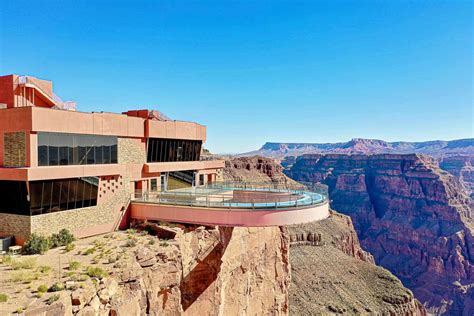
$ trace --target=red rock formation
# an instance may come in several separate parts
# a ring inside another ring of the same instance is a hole
[[[246,157],[230,159],[225,162],[224,177],[225,181],[240,181],[263,182],[284,182],[286,181],[293,182],[292,180],[287,178],[283,173],[283,167],[277,163],[273,159],[257,156],[252,157]]]
[[[352,217],[363,247],[373,254],[377,263],[387,268],[400,278],[431,311],[470,315],[474,313],[474,292],[471,287],[474,282],[474,246],[472,212],[469,198],[456,178],[440,169],[436,162],[429,157],[417,155],[332,155],[306,155],[299,157],[287,174],[294,179],[299,181],[322,182],[329,186],[331,207]]]
[[[443,157],[440,161],[440,167],[445,170],[457,177],[471,195],[472,198],[474,198],[474,155],[459,155],[457,156]]]
[[[321,315],[337,313],[353,314],[394,315],[426,315],[426,311],[410,290],[406,289],[400,281],[388,271],[375,265],[372,255],[362,249],[351,221],[350,217],[333,212],[330,217],[321,221],[291,226],[287,227],[290,235],[290,259],[292,270],[292,281],[289,292],[290,300],[290,314],[301,315]]]

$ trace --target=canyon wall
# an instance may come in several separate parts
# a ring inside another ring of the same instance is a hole
[[[444,157],[440,159],[440,166],[442,169],[447,171],[459,179],[462,185],[463,184],[467,191],[471,196],[471,198],[474,198],[474,155],[460,155],[456,156]]]
[[[166,232],[166,241],[154,244],[149,243],[150,237],[134,237],[138,246],[131,248],[124,248],[125,253],[120,261],[113,265],[104,265],[111,274],[99,282],[87,282],[84,287],[71,291],[66,290],[59,293],[61,299],[50,305],[39,300],[28,308],[27,315],[115,315],[119,316],[164,315],[288,315],[288,289],[290,282],[290,267],[288,259],[289,241],[287,234],[282,233],[279,227],[263,228],[200,227],[184,226],[170,228],[155,226],[161,233]]]
[[[291,315],[309,315],[342,313],[349,314],[402,315],[425,315],[426,311],[414,297],[411,291],[405,288],[400,281],[388,271],[375,265],[372,255],[361,248],[351,218],[333,211],[330,217],[322,221],[292,226],[284,229],[291,239],[290,256],[292,281],[289,290],[289,309]],[[294,181],[285,176],[281,166],[272,159],[260,157],[241,157],[232,159],[226,162],[225,176],[228,181],[237,180],[251,182],[281,182],[294,183]]]
[[[429,157],[416,154],[406,155],[391,154],[375,155],[355,155],[330,154],[326,155],[305,155],[298,157],[286,174],[298,181],[319,182],[327,184],[330,192],[331,208],[351,216],[364,249],[368,250],[374,257],[376,263],[388,269],[397,276],[414,292],[416,297],[433,313],[445,313],[471,316],[474,312],[474,246],[471,201],[463,187],[455,177],[440,169],[436,161]]]
[[[276,163],[274,159],[257,156],[252,157],[244,157],[226,160],[225,162],[224,177],[225,182],[226,181],[260,182],[264,183],[279,182],[296,183],[284,175],[282,166]]]
[[[350,217],[333,212],[330,217],[322,221],[292,226],[288,227],[290,238],[290,256],[292,280],[289,293],[290,297],[290,315],[321,315],[338,313],[351,314],[396,315],[426,315],[425,309],[414,297],[413,293],[404,287],[400,281],[388,271],[375,265],[372,255],[362,249],[351,221]]]

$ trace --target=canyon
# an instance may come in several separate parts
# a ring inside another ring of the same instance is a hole
[[[237,156],[261,156],[279,159],[291,156],[299,156],[305,154],[328,154],[332,153],[347,154],[379,154],[383,153],[402,154],[420,153],[430,155],[434,157],[457,156],[474,155],[474,139],[470,138],[447,141],[438,140],[421,142],[409,142],[403,141],[393,142],[389,142],[382,140],[372,139],[355,138],[347,142],[329,143],[289,143],[267,142],[260,149],[246,153],[240,154]]]
[[[400,280],[384,268],[375,265],[372,255],[361,248],[358,238],[350,217],[333,211],[330,217],[321,221],[289,226],[283,229],[289,236],[290,242],[289,260],[291,265],[291,282],[289,288],[289,315],[342,314],[409,315],[426,315],[426,311],[419,301],[415,299],[411,291],[404,287]],[[227,160],[224,175],[226,181],[239,181],[296,184],[283,174],[283,167],[270,158],[260,157],[241,157]]]
[[[472,209],[472,200],[459,179],[440,168],[438,160],[428,156],[417,154],[402,155],[398,154],[358,155],[334,154],[307,154],[295,158],[285,171],[289,177],[302,182],[320,182],[328,185],[330,197],[331,208],[352,218],[363,248],[373,255],[376,263],[388,269],[402,280],[403,284],[412,290],[429,312],[439,314],[470,315],[474,313],[474,249]],[[467,165],[463,162],[444,160],[444,165]],[[469,181],[472,173],[468,170],[461,175]]]

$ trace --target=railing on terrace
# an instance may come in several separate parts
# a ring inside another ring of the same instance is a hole
[[[158,192],[140,191],[142,190],[135,191],[132,201],[159,204],[182,206],[234,209],[258,209],[303,207],[308,206],[326,203],[328,200],[327,186],[319,184],[313,185],[311,187],[302,185],[285,183],[225,182],[218,182],[192,188]],[[234,198],[234,191],[254,191],[264,193],[256,198],[257,201],[240,201]],[[281,196],[265,195],[265,193],[289,193]]]

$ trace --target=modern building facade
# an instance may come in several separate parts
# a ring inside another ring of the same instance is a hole
[[[156,111],[139,110],[118,114],[101,112],[85,113],[75,111],[75,103],[62,101],[53,93],[52,82],[28,76],[9,75],[0,77],[0,235],[14,235],[17,243],[21,244],[33,233],[48,235],[63,228],[70,229],[78,238],[112,231],[123,225],[129,216],[131,199],[135,192],[156,192],[182,186],[202,185],[218,180],[224,165],[223,161],[214,160],[204,161],[200,159],[202,146],[206,139],[206,127],[197,123],[171,120]]]
[[[49,235],[63,228],[69,229],[79,238],[108,232],[127,227],[129,220],[163,221],[205,225],[244,226],[279,226],[320,220],[329,216],[327,188],[291,188],[284,184],[222,183],[224,162],[201,157],[203,144],[206,140],[206,127],[197,123],[171,120],[157,111],[133,110],[119,114],[100,112],[85,113],[76,111],[75,102],[64,102],[53,93],[52,82],[28,76],[9,75],[0,77],[0,236],[14,236],[17,244],[21,244],[33,234]]]

